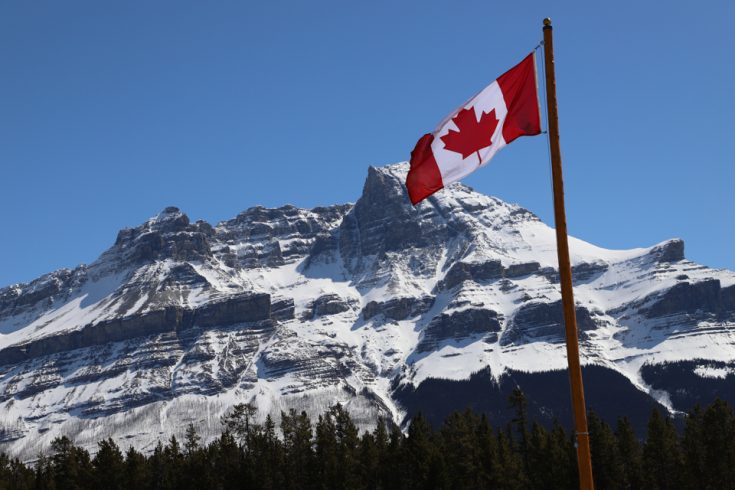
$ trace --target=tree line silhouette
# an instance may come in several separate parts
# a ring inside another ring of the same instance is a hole
[[[406,434],[381,419],[373,431],[360,434],[348,412],[338,404],[312,422],[305,412],[282,413],[279,430],[270,416],[262,423],[256,423],[256,407],[250,404],[235,405],[222,419],[223,433],[209,444],[203,444],[193,425],[189,425],[182,442],[173,437],[165,444],[161,443],[147,456],[131,447],[124,452],[112,439],[100,441],[94,456],[62,435],[51,443],[51,450],[29,465],[0,453],[0,489],[103,489],[107,490],[186,489],[557,489],[578,488],[575,450],[571,434],[556,422],[550,429],[527,419],[526,400],[521,390],[515,390],[508,400],[516,416],[503,427],[494,428],[486,417],[469,410],[453,413],[435,430],[420,413],[412,419]],[[619,418],[614,428],[590,411],[589,422],[594,475],[597,489],[735,489],[735,417],[731,405],[719,399],[706,408],[695,407],[685,418],[682,431],[678,431],[672,419],[654,410],[650,417],[645,439],[639,440],[627,418]]]

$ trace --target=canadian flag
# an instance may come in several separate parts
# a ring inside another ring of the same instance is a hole
[[[499,150],[520,136],[541,134],[540,115],[535,57],[534,51],[522,61],[497,79],[443,120],[435,131],[420,138],[411,154],[410,167],[406,182],[410,200],[414,205],[449,184],[458,181],[488,163]]]

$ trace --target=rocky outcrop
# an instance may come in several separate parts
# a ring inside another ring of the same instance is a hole
[[[289,205],[278,208],[268,208],[257,206],[239,214],[236,218],[220,223],[216,229],[218,241],[228,244],[239,244],[238,254],[232,254],[229,248],[220,250],[217,255],[225,258],[232,267],[250,268],[263,267],[274,267],[293,262],[312,253],[317,239],[329,241],[331,230],[338,226],[345,214],[351,209],[351,205],[340,205],[314,208],[310,211]]]
[[[416,349],[418,353],[436,349],[443,341],[458,342],[473,336],[486,336],[489,342],[497,342],[497,333],[501,329],[500,318],[497,312],[482,308],[469,308],[455,312],[440,314],[432,320],[424,331],[424,334]]]
[[[143,449],[176,434],[192,420],[206,442],[221,429],[217,420],[232,403],[251,400],[278,420],[280,410],[306,410],[312,418],[336,402],[345,403],[366,431],[380,414],[399,424],[405,411],[440,406],[445,414],[475,402],[478,392],[493,393],[491,410],[505,410],[506,391],[522,384],[540,411],[554,418],[565,404],[549,404],[568,381],[564,371],[543,372],[565,366],[563,319],[552,230],[524,208],[475,192],[465,185],[452,185],[412,207],[405,192],[407,164],[369,169],[363,192],[356,203],[308,209],[254,207],[212,227],[171,207],[137,227],[121,231],[114,245],[88,266],[59,271],[0,291],[0,451],[32,459],[58,435],[67,435],[86,448],[94,448],[100,433]],[[577,243],[571,248],[583,362],[604,364],[600,393],[610,416],[628,415],[632,400],[649,415],[650,386],[665,391],[678,410],[687,408],[676,394],[687,393],[686,404],[714,392],[691,389],[694,377],[705,376],[713,390],[732,390],[732,366],[708,362],[735,355],[735,273],[703,267],[684,259],[683,241],[672,240],[646,250],[612,251]],[[642,385],[640,363],[693,355],[711,356],[682,379],[676,371]],[[407,405],[400,393],[422,393]],[[489,365],[481,378],[471,374]]]
[[[36,306],[47,306],[58,300],[65,298],[69,293],[83,284],[87,279],[87,267],[82,265],[72,270],[68,269],[62,269],[45,275],[27,284],[16,285],[0,289],[0,321],[4,318],[20,315]]]
[[[263,293],[248,293],[209,303],[195,310],[178,307],[169,307],[143,314],[111,319],[88,325],[80,329],[39,338],[26,343],[13,345],[0,350],[0,365],[16,363],[30,359],[66,351],[113,342],[117,342],[147,335],[185,330],[197,326],[203,328],[253,322],[269,321],[271,316],[270,295]]]
[[[679,314],[723,314],[734,311],[731,307],[731,297],[733,293],[730,289],[723,291],[720,285],[720,281],[716,279],[711,279],[693,283],[686,281],[677,284],[662,293],[656,293],[642,302],[650,304],[639,311],[647,318],[654,318]]]
[[[271,313],[270,317],[275,321],[286,321],[294,318],[295,308],[294,302],[292,298],[287,298],[279,297],[277,298],[271,298]]]
[[[339,251],[346,263],[347,268],[352,271],[358,270],[361,257],[382,256],[387,253],[404,251],[411,248],[422,249],[446,243],[459,232],[457,227],[449,227],[435,209],[427,207],[420,208],[412,206],[407,196],[403,182],[394,175],[370,166],[362,194],[351,211],[346,215],[339,228]]]
[[[685,259],[684,250],[685,246],[683,240],[679,239],[672,239],[651,249],[650,255],[655,258],[658,262],[667,263],[679,261]]]
[[[728,287],[722,288],[720,296],[721,300],[721,306],[724,311],[730,313],[730,316],[735,316],[735,284]]]
[[[110,253],[117,254],[123,259],[121,265],[148,263],[158,260],[170,259],[184,261],[191,261],[204,260],[211,256],[210,239],[213,234],[213,228],[205,222],[190,223],[188,216],[175,207],[168,207],[156,217],[136,228],[128,228],[119,232],[114,246]]]
[[[540,268],[540,264],[537,262],[528,262],[526,263],[522,263],[512,264],[506,267],[503,273],[504,277],[509,278],[516,278],[526,276],[537,272]]]
[[[387,301],[380,302],[372,301],[366,304],[362,311],[362,315],[365,320],[369,320],[377,315],[382,315],[387,319],[398,321],[417,316],[422,314],[429,310],[434,304],[434,298],[430,296],[423,296],[418,298],[412,297],[393,298]]]
[[[609,267],[606,263],[591,263],[583,262],[572,267],[572,277],[574,285],[580,282],[592,281],[592,280],[596,279],[607,271]]]
[[[515,314],[501,339],[503,345],[544,339],[551,342],[563,342],[565,337],[564,323],[562,302],[560,300],[552,303],[536,302],[530,302],[520,307]],[[580,332],[594,330],[596,325],[589,311],[586,307],[577,306],[576,311],[577,327]]]
[[[334,315],[348,311],[351,309],[350,302],[336,294],[326,294],[317,298],[307,306],[306,314],[306,318],[313,318],[321,316],[325,316]]]
[[[476,282],[494,280],[502,278],[504,269],[500,261],[494,260],[485,262],[473,263],[457,262],[449,269],[444,278],[438,286],[438,290],[450,289],[467,280],[472,280]]]

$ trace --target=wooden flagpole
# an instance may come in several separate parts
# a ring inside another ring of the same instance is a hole
[[[554,201],[554,210],[561,289],[566,335],[566,345],[575,427],[575,441],[580,483],[580,489],[589,490],[594,489],[584,393],[579,355],[578,336],[569,252],[564,199],[563,181],[558,122],[551,19],[547,18],[543,21],[545,72],[547,99],[548,133],[551,157]]]

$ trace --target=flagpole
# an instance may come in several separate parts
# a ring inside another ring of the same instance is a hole
[[[551,18],[545,18],[543,24],[545,71],[547,99],[548,133],[551,157],[554,201],[554,209],[561,290],[566,336],[566,345],[575,427],[575,439],[580,485],[581,490],[590,490],[594,488],[583,385],[579,354],[578,336],[569,252],[564,199],[563,180],[559,134]]]

